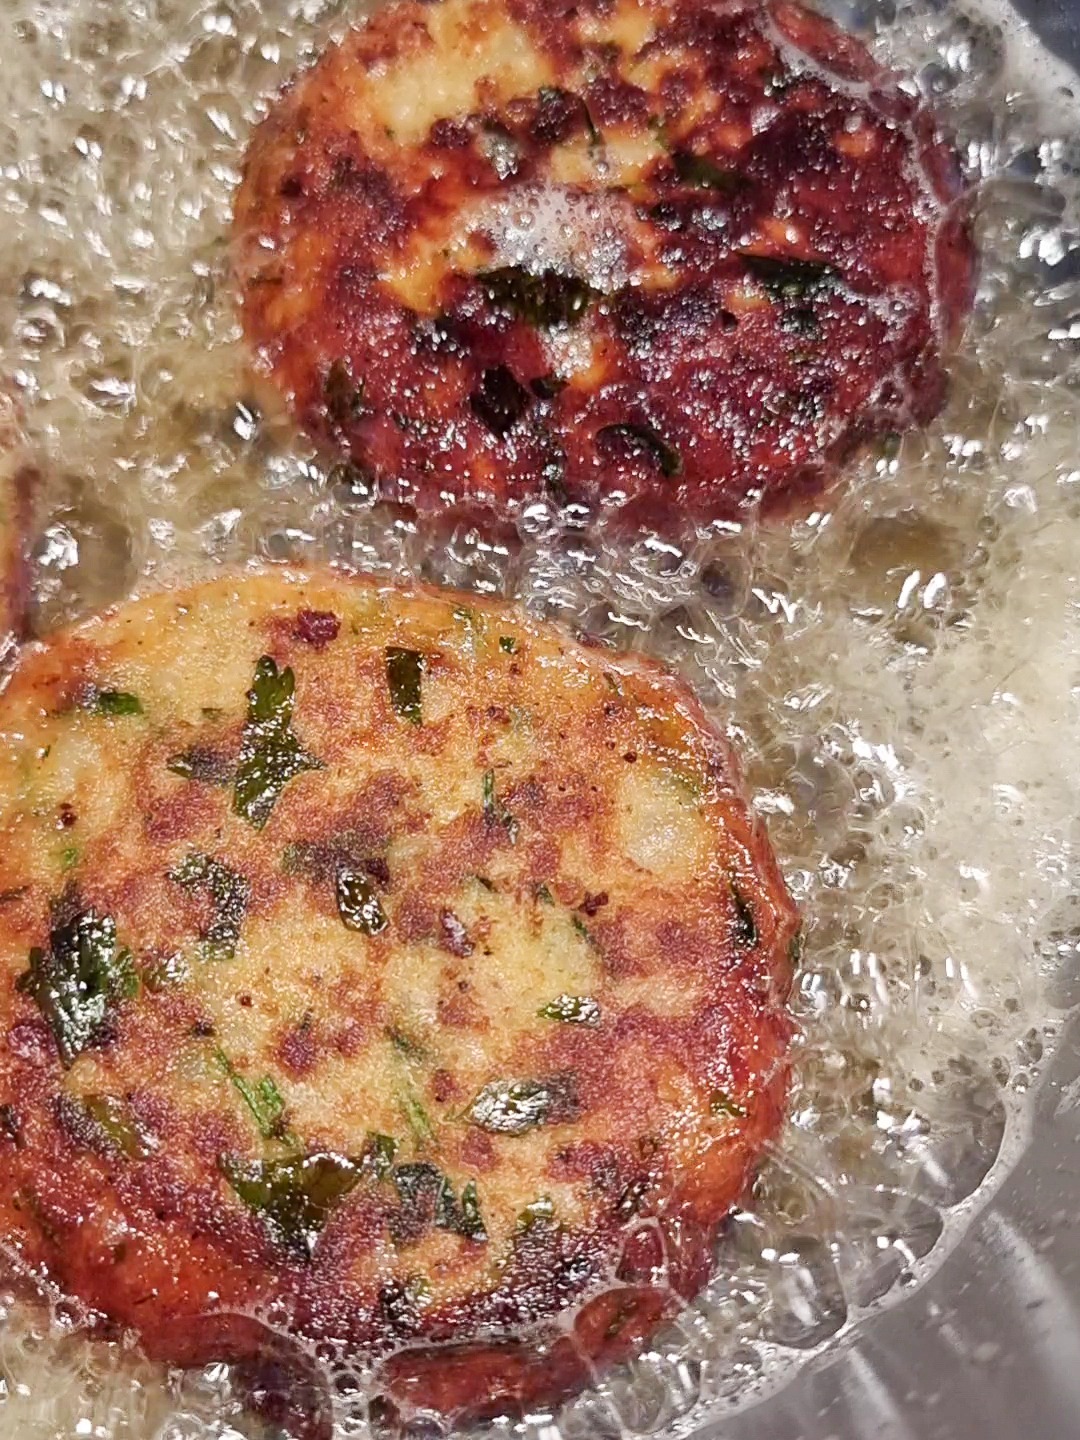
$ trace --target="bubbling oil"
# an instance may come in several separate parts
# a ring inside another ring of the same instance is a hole
[[[940,420],[862,460],[839,488],[795,524],[626,541],[584,511],[561,520],[537,503],[502,542],[459,524],[432,535],[318,458],[246,372],[229,275],[226,231],[246,135],[274,90],[360,12],[331,0],[9,0],[1,15],[0,318],[6,378],[24,417],[23,447],[6,462],[34,464],[41,476],[32,579],[37,631],[144,589],[255,559],[335,560],[389,576],[416,576],[521,598],[532,609],[679,668],[729,730],[807,926],[793,1003],[800,1026],[789,1124],[719,1246],[716,1280],[637,1360],[559,1413],[517,1426],[566,1436],[693,1427],[711,1406],[735,1403],[925,1277],[1023,1144],[1031,1095],[1072,1000],[1057,968],[1075,950],[1080,658],[1077,570],[1080,495],[1080,128],[1070,82],[1015,21],[936,0],[854,0],[831,8],[942,109],[976,193],[982,268],[976,307]],[[90,1341],[63,1305],[46,1310],[0,1293],[0,1437],[198,1440],[256,1433],[226,1365],[184,1375],[147,1364],[131,1346]],[[330,1378],[338,1434],[369,1434],[365,1379],[342,1360]]]

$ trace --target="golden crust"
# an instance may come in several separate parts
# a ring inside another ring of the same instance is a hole
[[[0,702],[0,1140],[0,1236],[35,1270],[110,1320],[137,1329],[150,1353],[181,1362],[245,1353],[256,1326],[229,1317],[273,1314],[277,1330],[387,1356],[386,1384],[401,1401],[461,1412],[542,1399],[583,1381],[581,1354],[597,1363],[622,1351],[703,1280],[711,1230],[736,1200],[783,1111],[789,1026],[784,1010],[796,917],[766,843],[738,794],[730,754],[684,686],[655,667],[575,643],[516,608],[449,592],[395,589],[330,573],[271,573],[222,580],[125,604],[25,651]],[[513,1338],[560,1318],[574,1331],[540,1363]],[[474,1348],[426,1352],[433,1339]]]
[[[328,51],[279,98],[253,138],[236,204],[236,255],[246,335],[305,427],[366,469],[385,495],[433,510],[449,504],[513,509],[540,496],[615,507],[659,525],[683,514],[709,521],[811,494],[861,442],[932,418],[944,397],[941,353],[971,304],[973,249],[953,152],[936,134],[933,121],[851,36],[787,0],[590,0],[572,7],[536,0],[397,0]]]

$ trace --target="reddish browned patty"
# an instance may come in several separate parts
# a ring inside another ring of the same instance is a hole
[[[787,1083],[787,992],[796,916],[765,839],[737,792],[730,754],[684,686],[653,666],[582,646],[515,609],[448,592],[396,590],[338,576],[266,573],[137,600],[24,651],[0,703],[0,1240],[30,1268],[113,1323],[133,1328],[150,1354],[180,1363],[261,1357],[267,1332],[376,1362],[395,1405],[462,1416],[546,1404],[630,1350],[707,1277],[712,1236],[781,1122]]]
[[[964,318],[972,294],[973,252],[954,157],[924,112],[853,38],[798,5],[724,0],[442,0],[437,5],[400,0],[332,48],[276,102],[253,138],[236,207],[236,255],[247,336],[305,427],[375,478],[383,494],[430,509],[467,502],[513,509],[538,496],[622,507],[636,519],[732,517],[815,491],[861,441],[931,419],[943,401],[942,352]]]

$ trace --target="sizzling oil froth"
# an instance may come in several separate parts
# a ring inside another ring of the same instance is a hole
[[[44,4],[15,0],[1,17],[0,315],[8,374],[25,412],[26,453],[42,470],[35,592],[37,628],[162,581],[255,557],[337,558],[385,574],[414,574],[522,597],[536,610],[669,660],[731,721],[755,795],[808,924],[796,1003],[802,1029],[790,1128],[720,1248],[717,1281],[636,1365],[559,1417],[562,1432],[693,1424],[703,1405],[731,1398],[840,1335],[863,1310],[908,1289],[961,1232],[968,1214],[1023,1141],[1026,1099],[1062,1025],[1053,965],[1072,949],[1079,660],[1077,581],[1080,278],[1078,113],[1067,80],[1015,21],[917,1],[835,8],[942,104],[979,192],[983,279],[948,410],[931,430],[867,461],[817,512],[788,530],[690,536],[682,548],[652,540],[620,548],[599,523],[559,531],[541,506],[501,548],[460,527],[435,544],[322,466],[246,379],[225,254],[231,197],[248,129],[279,82],[359,12],[310,0]],[[52,1321],[9,1298],[0,1339],[0,1436],[202,1440],[247,1429],[226,1368],[168,1377],[119,1348],[87,1344],[62,1306]],[[341,1435],[365,1432],[364,1377],[339,1366],[334,1394]]]

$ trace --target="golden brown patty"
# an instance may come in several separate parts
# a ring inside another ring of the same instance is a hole
[[[278,100],[254,137],[236,207],[236,251],[247,334],[304,425],[372,476],[385,494],[429,509],[462,502],[513,508],[536,496],[630,507],[635,519],[732,517],[762,500],[768,509],[815,488],[860,441],[932,418],[943,400],[942,350],[970,304],[973,257],[952,151],[935,137],[932,120],[849,36],[795,4],[726,0],[442,0],[432,5],[399,0],[330,50]]]
[[[784,1011],[796,917],[765,840],[736,792],[729,754],[684,686],[654,667],[581,646],[514,609],[447,592],[395,590],[326,573],[305,578],[276,573],[222,581],[126,604],[25,651],[0,702],[0,1238],[61,1289],[138,1333],[151,1354],[186,1363],[242,1354],[255,1344],[250,1316],[269,1316],[280,1332],[387,1356],[386,1383],[401,1400],[457,1412],[531,1402],[584,1382],[586,1363],[622,1353],[706,1275],[708,1241],[782,1117],[789,1027]],[[572,1333],[542,1362],[506,1340],[564,1311]],[[476,1342],[483,1346],[425,1353],[427,1341]]]

